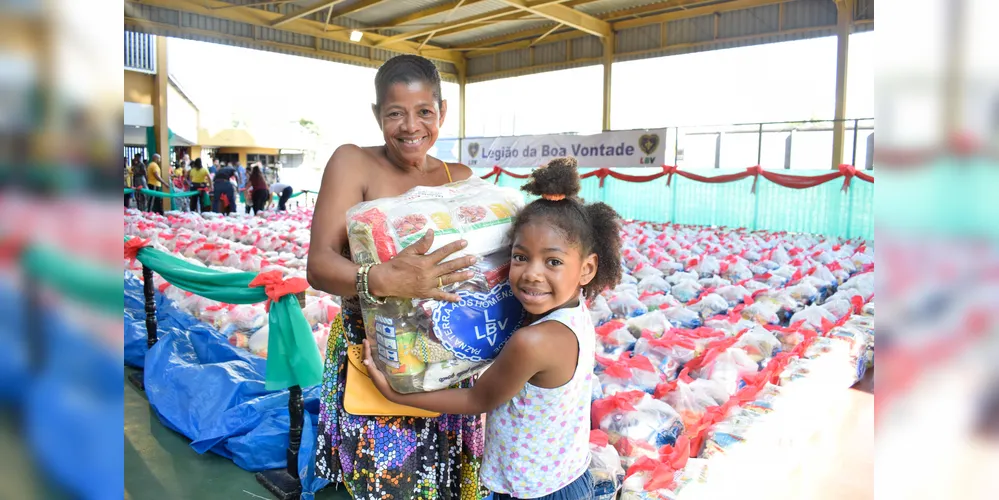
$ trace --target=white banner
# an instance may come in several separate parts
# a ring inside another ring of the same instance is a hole
[[[490,167],[497,165],[503,168],[538,167],[557,157],[571,156],[576,158],[581,168],[618,168],[659,166],[665,162],[665,129],[614,131],[585,136],[563,135],[523,136],[463,139],[461,146],[461,161],[470,167]]]

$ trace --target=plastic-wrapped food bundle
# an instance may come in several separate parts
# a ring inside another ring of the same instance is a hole
[[[660,275],[652,275],[643,279],[638,283],[637,288],[640,293],[650,292],[655,293],[664,293],[670,291],[670,284]]]
[[[862,309],[862,314],[866,316],[874,316],[875,314],[875,307],[874,302],[870,302],[870,303],[864,305]]]
[[[694,265],[692,270],[699,275],[699,278],[709,278],[719,273],[721,269],[719,261],[714,256],[704,256]]]
[[[389,298],[383,306],[362,302],[367,339],[378,348],[376,360],[396,391],[407,393],[440,389],[477,374],[496,356],[514,330],[519,327],[524,315],[523,309],[512,293],[507,278],[509,267],[509,232],[516,214],[523,207],[523,198],[518,191],[493,185],[476,177],[439,187],[415,187],[401,196],[360,203],[347,212],[347,229],[353,261],[360,264],[385,262],[422,237],[429,230],[435,231],[432,251],[462,238],[469,243],[465,249],[450,256],[448,260],[468,255],[478,256],[473,279],[447,287],[462,299],[457,303]],[[443,352],[451,355],[427,357],[422,354]]]
[[[711,293],[702,297],[695,303],[687,305],[687,308],[699,314],[702,319],[710,318],[720,314],[725,314],[729,309],[729,302],[716,293]]]
[[[834,300],[827,300],[819,307],[821,307],[832,313],[837,320],[850,314],[853,310],[853,306],[848,300],[840,299]]]
[[[676,492],[686,484],[692,481],[692,478],[684,478],[683,472],[688,466],[691,447],[689,439],[685,436],[681,436],[674,445],[662,447],[658,457],[642,457],[629,467],[622,485],[621,500],[676,500]]]
[[[741,313],[743,318],[758,324],[776,324],[780,323],[780,318],[778,314],[781,309],[780,304],[772,300],[764,300],[768,297],[763,297],[762,299],[758,299],[752,304],[744,308]]]
[[[662,293],[644,293],[638,298],[642,303],[651,310],[667,307],[673,307],[682,305],[676,298],[671,295]]]
[[[703,288],[698,282],[691,280],[684,280],[673,286],[670,293],[682,303],[686,303],[698,297]]]
[[[748,266],[748,265],[741,262],[737,262],[728,266],[727,270],[722,272],[721,276],[729,280],[736,282],[751,279],[754,275]]]
[[[664,274],[649,263],[641,262],[631,273],[634,278],[638,279],[640,283],[647,278],[654,277],[662,278]]]
[[[695,282],[700,278],[696,273],[679,271],[667,277],[667,281],[671,286],[675,286],[684,281],[691,281]]]
[[[649,359],[658,370],[668,380],[674,379],[681,363],[694,358],[696,351],[696,345],[690,339],[674,338],[651,338],[642,337],[636,342],[634,353]]]
[[[340,310],[340,305],[335,302],[332,296],[326,295],[319,297],[307,297],[307,304],[303,309],[303,313],[310,325],[325,324],[331,324]]]
[[[635,354],[631,356],[623,355],[616,361],[611,361],[598,376],[605,395],[610,396],[620,392],[639,390],[650,394],[654,392],[657,385],[664,381],[663,376],[649,359],[639,354]]]
[[[666,318],[674,325],[681,328],[693,329],[702,325],[703,321],[698,313],[683,306],[677,307],[669,307],[662,310]]]
[[[760,326],[756,326],[743,334],[734,346],[743,349],[754,362],[758,363],[768,360],[781,350],[782,345],[778,339],[771,333]]]
[[[869,350],[873,347],[873,337],[867,333],[864,329],[848,322],[848,323],[842,326],[834,328],[827,334],[829,338],[842,340],[848,344],[851,364],[857,368],[856,380],[860,380],[864,375],[866,370],[867,354]]]
[[[867,299],[874,295],[875,291],[875,281],[873,272],[869,272],[867,273],[859,274],[848,280],[839,287],[840,290],[847,290],[854,289]]]
[[[729,285],[720,287],[714,292],[726,300],[729,306],[733,307],[740,303],[744,302],[745,298],[752,294],[747,288],[741,285]]]
[[[589,470],[593,479],[594,490],[593,495],[593,500],[613,500],[617,493],[624,478],[625,472],[621,465],[621,457],[615,448],[609,444],[609,436],[604,432],[598,429],[590,432],[590,453],[591,458]]]
[[[622,354],[630,349],[635,344],[636,340],[624,323],[620,321],[615,320],[606,323],[595,328],[597,338],[596,349],[596,354],[616,361]]]
[[[745,351],[739,348],[730,348],[719,354],[712,360],[708,361],[700,371],[700,378],[706,378],[721,383],[729,394],[735,394],[739,387],[739,383],[745,376],[757,373],[759,368],[757,363],[753,361]]]
[[[263,306],[254,304],[247,304],[243,305],[237,305],[230,310],[227,315],[230,325],[237,330],[242,331],[255,331],[263,326],[267,324],[268,319],[266,310]]]
[[[799,322],[803,322],[803,327],[807,327],[817,331],[821,330],[823,326],[823,320],[829,323],[835,323],[838,318],[832,313],[826,309],[819,306],[809,306],[804,309],[794,314],[790,320],[791,325]]]
[[[588,307],[591,318],[594,325],[599,325],[609,320],[613,317],[613,312],[610,308],[606,300],[602,295],[598,295],[593,299],[592,304]]]
[[[655,399],[648,394],[640,391],[620,392],[612,396],[594,402],[591,414],[595,427],[607,432],[611,442],[621,455],[623,465],[629,466],[642,456],[658,458],[658,451],[662,446],[675,444],[684,429],[679,414],[666,403]]]
[[[813,302],[819,298],[820,294],[819,290],[813,285],[806,283],[800,283],[786,288],[785,292],[789,293],[793,299],[800,303],[809,304]]]
[[[631,330],[636,330],[640,333],[645,331],[649,331],[656,336],[661,336],[671,325],[661,310],[656,310],[630,319],[626,323]]]
[[[639,316],[645,314],[649,309],[638,299],[637,295],[629,293],[618,293],[608,300],[608,304],[615,317],[622,318],[627,318]]]
[[[729,281],[716,275],[712,275],[714,276],[699,279],[698,282],[702,287],[709,288],[715,288],[727,286],[733,284]]]
[[[698,393],[693,390],[688,382],[679,378],[675,383],[675,387],[666,395],[664,399],[680,416],[685,428],[688,429],[695,427],[703,416],[707,408],[717,404],[711,397],[703,393]]]

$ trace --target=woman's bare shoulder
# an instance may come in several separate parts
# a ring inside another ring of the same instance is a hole
[[[372,162],[377,161],[377,147],[361,147],[354,144],[343,144],[334,151],[327,163],[327,167],[335,167],[341,165],[352,165],[359,161]]]
[[[470,178],[473,174],[472,170],[467,166],[463,164],[459,163],[451,163],[447,163],[447,164],[451,172],[453,179],[458,180],[464,180]]]

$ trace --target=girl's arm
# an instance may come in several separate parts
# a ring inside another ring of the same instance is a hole
[[[385,375],[379,369],[373,359],[369,342],[365,340],[365,365],[374,384],[387,399],[395,403],[445,414],[459,414],[476,415],[488,412],[513,398],[536,374],[550,368],[558,356],[552,356],[553,335],[574,334],[559,322],[549,321],[540,324],[523,328],[513,334],[494,362],[470,389],[449,389],[432,392],[401,394],[392,389]]]

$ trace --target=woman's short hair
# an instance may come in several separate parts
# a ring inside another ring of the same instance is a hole
[[[429,85],[439,108],[442,104],[441,79],[438,69],[430,60],[417,55],[403,54],[394,57],[385,62],[378,70],[375,77],[376,97],[375,107],[380,109],[389,88],[396,83],[410,84],[416,82],[421,82]]]

